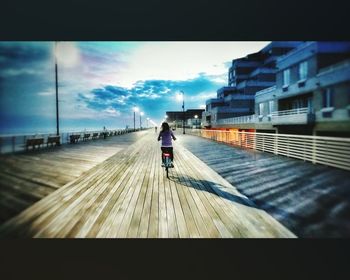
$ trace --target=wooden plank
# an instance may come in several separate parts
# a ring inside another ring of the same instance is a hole
[[[0,236],[15,234],[20,236],[45,237],[149,237],[168,238],[207,237],[211,238],[222,237],[294,237],[291,233],[266,213],[250,204],[246,197],[241,194],[230,184],[181,145],[181,140],[175,144],[175,168],[170,170],[170,179],[166,178],[164,170],[161,166],[160,150],[152,132],[145,137],[94,167],[76,179],[52,193],[0,227]]]
[[[152,195],[154,183],[155,175],[155,166],[156,158],[155,160],[156,153],[153,153],[152,156],[151,167],[150,167],[148,184],[147,186],[147,190],[140,220],[140,224],[138,232],[138,237],[145,238],[147,237],[150,222],[150,218],[152,201]]]
[[[189,175],[193,175],[191,173],[188,175],[189,172],[192,172],[191,169],[187,169],[184,177],[186,178],[188,189],[194,200],[205,223],[206,228],[208,231],[210,237],[217,237],[217,233],[218,231],[221,237],[231,237],[231,235],[217,214],[213,207],[209,204],[205,198],[205,195],[210,193],[205,192],[203,193],[202,189],[200,184],[193,180],[191,180]],[[178,152],[183,158],[184,154],[184,149]],[[184,162],[182,159],[180,162],[183,168],[185,169]],[[195,165],[197,163],[192,162],[192,165]]]
[[[195,194],[193,197],[191,190],[191,186],[189,181],[185,174],[179,169],[182,167],[181,163],[181,159],[177,156],[178,152],[175,156],[176,160],[175,169],[177,171],[178,179],[177,183],[182,190],[184,195],[185,196],[190,208],[197,228],[201,237],[218,237],[219,235],[218,229],[211,223],[211,218],[206,210],[200,202],[198,202],[198,198]]]
[[[164,174],[164,170],[160,168],[161,164],[161,157],[159,156],[155,159],[157,159],[158,182],[158,189],[159,209],[159,230],[158,237],[161,238],[167,238],[168,236],[168,228],[167,213],[165,196],[164,183],[163,179],[165,175]]]

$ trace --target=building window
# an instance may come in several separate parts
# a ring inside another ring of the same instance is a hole
[[[308,64],[307,61],[305,61],[299,64],[299,80],[305,80],[307,77]]]
[[[323,107],[326,108],[333,107],[333,90],[332,92],[331,88],[327,88],[323,93]]]
[[[259,103],[259,115],[263,115],[264,105],[263,103]]]
[[[273,109],[274,101],[270,100],[269,103],[269,114],[271,114],[273,112],[274,108]]]
[[[283,71],[283,87],[287,87],[290,83],[290,69],[287,69]]]

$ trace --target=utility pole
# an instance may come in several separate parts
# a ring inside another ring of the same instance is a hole
[[[57,57],[57,40],[55,43],[55,74],[56,92],[56,134],[59,135],[59,116],[58,99],[58,74]]]
[[[183,134],[185,134],[185,108],[184,97],[184,93],[185,92],[181,91],[182,95],[183,103],[182,107],[183,111]]]
[[[135,110],[134,113],[134,133],[136,131],[135,122]]]

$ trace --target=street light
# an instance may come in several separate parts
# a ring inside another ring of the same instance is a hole
[[[135,113],[139,111],[139,108],[138,107],[134,107],[133,109],[134,113],[134,131],[136,131],[135,122]]]
[[[58,99],[58,73],[57,58],[58,54],[57,51],[57,47],[58,43],[56,40],[55,45],[55,76],[56,94],[56,134],[59,135],[59,116]]]
[[[140,112],[140,131],[142,129],[142,125],[141,116],[145,115],[144,114],[143,112]]]
[[[183,111],[183,134],[185,134],[185,108],[184,97],[184,93],[183,91],[179,91],[182,93],[182,99],[183,103],[182,107]]]
[[[147,118],[147,128],[149,128],[149,122],[150,118],[148,116]]]

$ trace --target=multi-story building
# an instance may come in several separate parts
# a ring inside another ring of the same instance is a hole
[[[274,132],[278,133],[350,137],[350,42],[305,42],[285,55],[277,59],[276,85],[257,92],[255,96],[255,114],[243,116],[239,118],[221,119],[216,123],[216,127],[222,127],[243,130],[253,130],[259,132]]]
[[[259,52],[251,54],[245,57],[233,60],[228,72],[228,85],[217,90],[217,98],[207,100],[206,105],[206,110],[202,117],[202,122],[205,127],[215,127],[216,123],[221,119],[233,117],[237,117],[254,113],[254,103],[255,93],[260,90],[267,88],[275,84],[275,76],[276,72],[275,63],[277,58],[299,45],[302,42],[291,42],[273,42],[269,44]]]
[[[350,136],[350,61],[350,42],[307,42],[278,60],[277,65],[278,69],[275,87],[260,92],[256,94],[257,130],[274,130],[280,133],[307,134],[307,135]]]
[[[167,122],[173,127],[182,127],[184,118],[185,116],[185,126],[193,128],[193,127],[198,128],[200,128],[202,124],[201,123],[201,118],[202,114],[204,111],[204,109],[189,109],[184,112],[182,111],[167,111],[166,114],[167,118]]]

